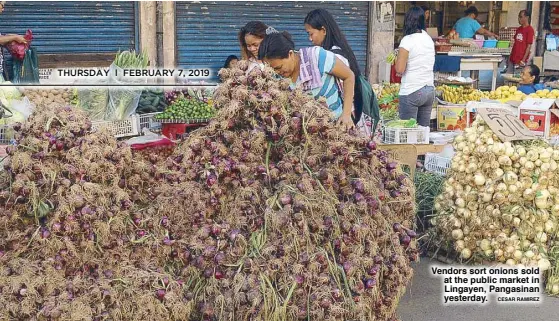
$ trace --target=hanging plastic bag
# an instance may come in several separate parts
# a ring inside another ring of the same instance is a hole
[[[95,85],[106,85],[109,81],[106,79],[99,79],[89,79],[80,81],[79,84],[86,84],[92,86],[90,87],[80,86],[77,91],[78,107],[86,112],[89,118],[94,121],[100,121],[104,120],[107,113],[109,95],[109,91],[107,87],[100,87]]]
[[[28,84],[39,83],[39,68],[37,54],[35,48],[30,48],[25,52],[25,56],[23,61],[18,60],[14,59],[13,64],[13,83],[20,83]]]

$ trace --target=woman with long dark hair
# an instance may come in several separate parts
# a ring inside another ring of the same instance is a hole
[[[338,58],[349,66],[355,77],[354,102],[354,112],[353,119],[356,124],[360,120],[362,113],[362,108],[363,104],[360,89],[360,78],[361,74],[357,60],[345,36],[339,27],[334,18],[326,9],[316,9],[308,13],[304,21],[305,27],[311,41],[315,46],[319,46],[336,54]]]
[[[430,117],[435,94],[434,87],[434,74],[433,70],[435,59],[435,52],[434,43],[430,36],[425,32],[425,18],[423,9],[416,6],[409,9],[405,16],[404,27],[404,36],[399,45],[398,54],[395,65],[396,72],[403,75],[402,77],[399,95],[399,110],[400,118],[405,120],[413,118],[416,119],[419,125],[427,127],[430,123]]]
[[[274,32],[267,35],[259,47],[259,59],[270,65],[281,76],[291,81],[291,89],[298,87],[311,94],[316,98],[324,97],[332,114],[333,118],[337,120],[339,124],[346,128],[353,128],[354,124],[351,117],[355,80],[354,74],[349,67],[345,64],[333,53],[317,46],[302,49],[295,51],[294,44],[289,33]],[[343,81],[343,88],[339,88],[337,84],[339,80]]]
[[[267,25],[260,21],[252,21],[247,23],[244,27],[242,27],[238,35],[241,51],[241,55],[243,60],[247,60],[255,62],[258,60],[258,51],[260,44],[266,36]]]

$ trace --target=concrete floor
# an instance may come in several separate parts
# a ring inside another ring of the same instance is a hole
[[[402,321],[541,321],[552,321],[559,320],[559,298],[553,298],[542,294],[542,302],[536,306],[525,306],[505,305],[494,302],[484,306],[469,305],[465,306],[443,306],[441,302],[442,292],[441,284],[442,280],[431,276],[430,268],[432,264],[445,265],[438,261],[423,257],[420,263],[414,265],[414,276],[404,296],[400,301],[398,315]]]

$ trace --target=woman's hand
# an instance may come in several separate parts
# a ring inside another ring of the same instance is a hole
[[[343,81],[343,110],[338,122],[340,124],[347,129],[355,127],[353,121],[351,117],[353,107],[354,97],[355,80],[355,76],[351,69],[347,66],[338,58],[337,58],[333,69],[332,70],[331,74]]]
[[[354,123],[351,117],[351,113],[350,115],[344,114],[342,114],[338,120],[338,125],[339,125],[345,130],[351,129],[355,127]]]
[[[409,51],[401,47],[400,46],[398,53],[395,64],[395,70],[397,74],[402,75],[404,74],[407,67],[407,64],[409,55]]]
[[[27,41],[23,36],[19,35],[18,35],[12,34],[14,35],[9,35],[12,36],[12,41],[15,41],[19,43],[25,43],[23,44],[27,43]]]

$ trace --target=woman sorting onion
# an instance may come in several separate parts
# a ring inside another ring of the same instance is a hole
[[[352,114],[355,80],[355,76],[351,69],[332,53],[318,46],[306,48],[295,51],[291,35],[287,32],[280,33],[269,28],[268,33],[260,45],[258,58],[268,64],[281,76],[291,80],[290,88],[294,89],[298,87],[311,94],[317,99],[321,97],[325,98],[334,119],[345,129],[354,128]],[[343,86],[338,85],[339,81],[343,81]]]

